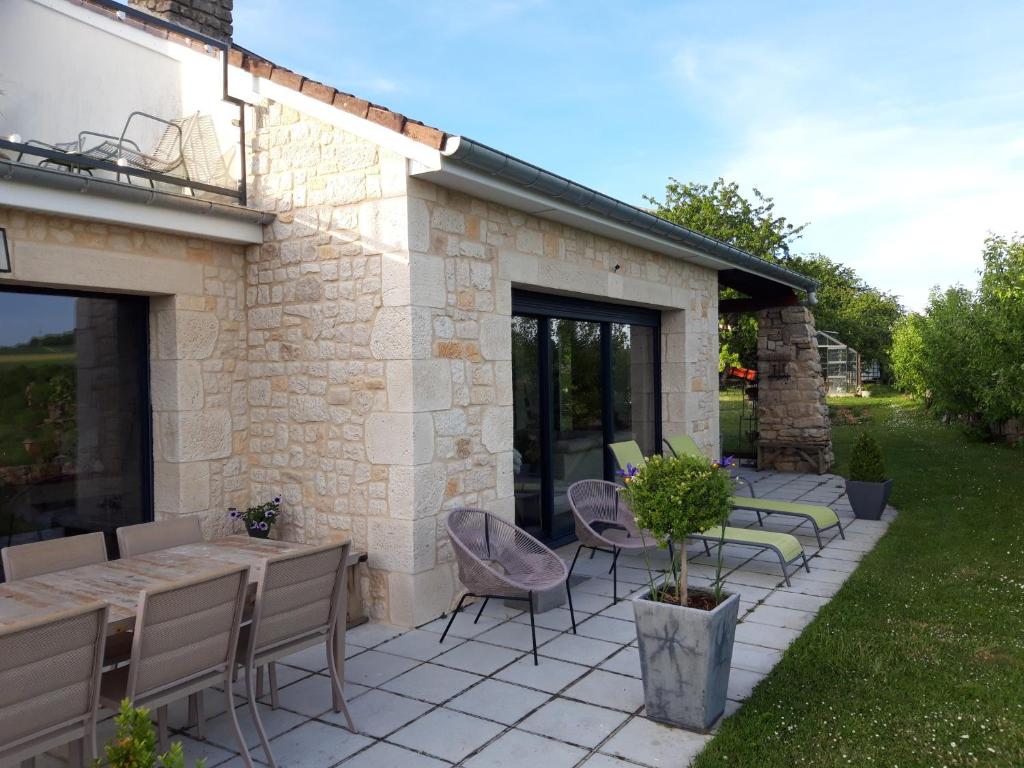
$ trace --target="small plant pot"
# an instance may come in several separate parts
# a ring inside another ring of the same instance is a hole
[[[250,537],[260,539],[268,539],[270,534],[270,530],[262,530],[250,528],[247,528],[247,532]]]
[[[648,594],[633,600],[647,717],[660,722],[706,733],[723,714],[725,708],[739,603],[739,596],[733,593],[711,611],[651,601]]]
[[[888,501],[891,491],[892,479],[882,482],[874,482],[846,480],[846,492],[856,518],[867,520],[880,520]]]

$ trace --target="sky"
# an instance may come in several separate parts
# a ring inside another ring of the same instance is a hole
[[[1024,25],[1024,2],[607,2],[563,0],[377,0],[371,3],[324,0],[235,0],[235,41],[280,64],[454,134],[465,135],[636,205],[661,193],[668,178],[709,183],[719,176],[775,198],[777,212],[796,224],[810,223],[795,251],[821,253],[854,267],[868,283],[900,296],[909,309],[923,309],[932,285],[975,284],[985,235],[1024,232],[1024,67],[1019,35]]]

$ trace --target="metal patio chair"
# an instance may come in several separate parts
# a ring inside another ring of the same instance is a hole
[[[259,585],[251,624],[241,630],[237,662],[245,667],[246,690],[253,719],[269,766],[277,768],[258,709],[253,675],[264,666],[272,668],[275,661],[301,650],[321,644],[325,646],[335,710],[344,714],[349,730],[356,732],[343,692],[343,673],[338,667],[334,650],[337,632],[346,632],[345,615],[347,560],[351,545],[345,542],[287,554],[267,560]],[[273,671],[270,675],[272,706],[277,707],[277,681]]]
[[[97,758],[96,727],[104,643],[107,627],[108,607],[100,602],[79,608],[53,613],[0,630],[0,764],[32,766],[37,755],[65,744],[71,744],[71,768],[81,768],[84,751],[90,763]]]
[[[198,112],[187,117],[169,120],[135,110],[129,115],[119,136],[86,130],[79,133],[78,140],[79,146],[77,154],[83,157],[113,163],[125,169],[124,173],[130,180],[133,169],[166,175],[181,175],[186,181],[190,179],[189,170],[185,161],[185,147],[190,138],[199,117]],[[129,132],[140,123],[148,120],[164,126],[163,132],[152,150],[143,151],[137,142],[128,137]],[[90,139],[99,139],[99,142],[89,147],[85,146]],[[155,187],[154,181],[149,179],[150,186]],[[116,176],[120,180],[121,172]]]
[[[116,534],[121,558],[136,557],[149,552],[166,549],[182,545],[203,542],[203,537],[199,518],[194,516],[184,516],[160,521],[116,528]]]
[[[568,583],[568,569],[563,560],[554,552],[525,531],[489,512],[470,508],[457,508],[448,515],[445,524],[457,561],[460,580],[467,590],[461,597],[441,637],[443,641],[467,597],[484,598],[474,623],[477,622],[490,598],[526,600],[529,606],[534,662],[538,663],[534,610],[534,595],[565,584],[574,634],[577,628]]]
[[[567,490],[568,501],[574,518],[576,536],[580,542],[569,570],[570,578],[580,553],[584,549],[609,553],[613,558],[610,570],[613,576],[613,600],[617,603],[617,560],[622,551],[640,551],[658,546],[654,534],[646,533],[637,527],[633,514],[619,492],[619,485],[603,480],[589,479],[575,482]],[[671,542],[669,542],[670,552],[672,557]]]
[[[140,594],[130,664],[103,674],[99,696],[103,705],[116,710],[123,699],[128,698],[133,705],[156,709],[160,752],[168,749],[168,703],[196,695],[201,710],[204,689],[216,686],[223,689],[231,724],[246,768],[252,768],[252,762],[238,722],[234,704],[233,676],[238,640],[249,580],[249,566],[232,566],[195,579],[145,591]]]

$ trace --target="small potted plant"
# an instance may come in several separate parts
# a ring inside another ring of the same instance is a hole
[[[129,700],[125,699],[121,704],[119,713],[114,719],[117,726],[115,735],[105,747],[105,760],[99,759],[93,763],[94,768],[186,768],[181,741],[171,742],[169,750],[162,754],[157,753],[156,744],[156,733],[147,708],[133,708]],[[196,768],[203,768],[204,760],[199,760],[195,762]]]
[[[627,467],[622,494],[633,511],[638,527],[654,536],[660,546],[665,547],[673,540],[678,545],[671,549],[670,568],[658,582],[652,575],[650,590],[633,600],[647,717],[670,724],[707,732],[724,712],[739,603],[738,595],[724,593],[718,578],[713,590],[687,589],[685,543],[687,536],[722,525],[730,511],[731,481],[719,464],[697,456],[668,457],[652,456],[641,468]]]
[[[271,527],[278,519],[280,515],[280,507],[282,500],[280,496],[275,496],[271,501],[258,505],[249,507],[243,513],[234,507],[230,507],[228,511],[229,518],[243,521],[247,532],[250,537],[265,539],[269,537]]]
[[[876,440],[866,432],[862,432],[856,441],[851,456],[849,477],[846,481],[846,492],[856,518],[868,520],[879,520],[888,501],[891,490],[892,480],[887,478],[880,448]]]

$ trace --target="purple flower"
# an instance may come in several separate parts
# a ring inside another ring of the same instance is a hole
[[[230,507],[228,511],[229,518],[235,519],[239,517],[240,515],[239,511],[234,507]]]
[[[262,531],[266,531],[269,530],[269,526],[267,522],[260,522],[256,525],[258,525],[258,529]]]
[[[635,477],[639,472],[639,468],[630,463],[627,463],[625,470],[618,470],[617,474],[623,478],[625,482],[627,482]]]
[[[257,530],[259,529],[260,523],[254,521],[249,524],[250,529]]]
[[[283,499],[279,496],[275,496],[273,499],[273,503],[277,505],[281,504],[282,500]]]
[[[733,456],[725,456],[720,459],[719,466],[723,468],[727,468],[731,467],[735,465],[735,460]]]

